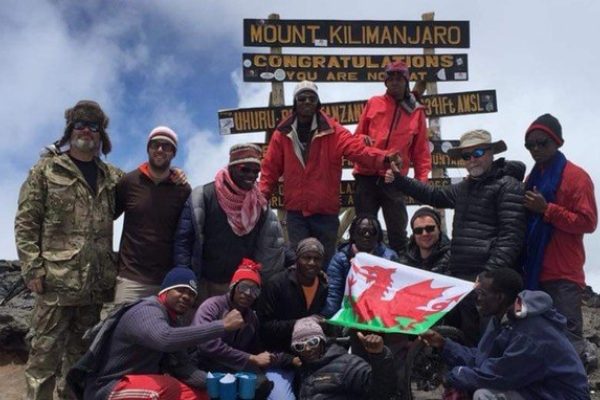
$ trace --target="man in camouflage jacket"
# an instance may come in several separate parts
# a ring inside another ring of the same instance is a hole
[[[98,322],[102,303],[112,299],[116,274],[116,258],[112,251],[113,219],[115,208],[115,186],[123,172],[99,159],[100,151],[105,155],[112,149],[106,130],[108,119],[98,104],[92,101],[81,101],[65,112],[66,126],[63,137],[52,146],[48,150],[31,170],[21,189],[15,223],[16,244],[22,268],[22,275],[29,289],[37,295],[31,325],[32,342],[29,358],[26,368],[27,399],[52,399],[56,381],[59,398],[69,398],[65,390],[64,377],[71,366],[87,350],[82,338],[84,331]],[[60,147],[68,143],[70,148],[65,152],[60,152]]]

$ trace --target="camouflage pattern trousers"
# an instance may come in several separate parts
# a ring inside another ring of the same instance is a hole
[[[33,313],[30,332],[32,336],[31,347],[28,361],[25,370],[25,377],[27,388],[26,400],[52,400],[55,388],[59,400],[72,399],[66,387],[65,378],[70,368],[87,350],[89,343],[84,343],[82,337],[86,330],[98,323],[102,304],[79,306],[48,306],[37,300]]]

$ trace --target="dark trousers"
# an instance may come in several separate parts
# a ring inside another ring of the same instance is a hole
[[[336,252],[337,235],[339,226],[339,219],[337,214],[332,215],[318,214],[307,216],[303,216],[301,212],[293,211],[287,211],[286,222],[289,240],[291,249],[295,251],[298,243],[305,238],[313,237],[319,240],[322,244],[325,250],[325,254],[322,269],[326,270],[330,260]]]
[[[359,175],[355,175],[356,185],[356,189],[354,199],[356,214],[368,214],[376,216],[381,207],[387,231],[389,246],[400,254],[406,252],[407,242],[407,234],[406,229],[408,221],[408,216],[403,193],[392,184],[384,184],[384,177]]]
[[[573,282],[565,280],[555,280],[540,283],[541,289],[547,293],[552,297],[554,305],[557,311],[566,317],[567,321],[567,336],[569,340],[573,345],[580,356],[585,350],[585,342],[583,335],[582,298],[582,288],[577,284]]]

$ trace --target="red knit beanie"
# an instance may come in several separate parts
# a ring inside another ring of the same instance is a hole
[[[248,258],[243,258],[238,267],[231,280],[230,287],[235,286],[239,281],[244,280],[251,280],[261,287],[261,282],[260,271],[262,267],[261,264],[254,261]]]

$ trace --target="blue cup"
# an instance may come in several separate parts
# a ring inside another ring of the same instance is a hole
[[[256,374],[248,372],[241,372],[236,374],[238,381],[238,394],[240,399],[254,399],[255,395],[257,378]]]
[[[237,400],[237,379],[231,382],[223,382],[223,376],[219,381],[219,400]]]
[[[211,372],[212,376],[211,378],[207,376],[206,381],[207,393],[209,397],[214,399],[219,398],[220,393],[219,392],[219,384],[220,386],[219,380],[225,375],[224,373],[216,372]]]

